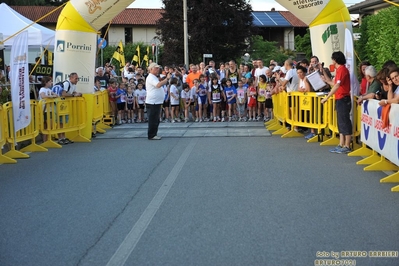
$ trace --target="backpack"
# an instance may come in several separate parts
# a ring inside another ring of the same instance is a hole
[[[69,83],[68,93],[71,88],[71,82],[70,84],[69,80],[64,80],[66,81],[59,82],[53,85],[52,90],[55,93],[59,96],[62,97],[62,93],[64,89],[64,83],[67,82]]]

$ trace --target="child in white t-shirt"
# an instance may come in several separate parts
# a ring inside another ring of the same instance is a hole
[[[146,92],[143,88],[143,84],[142,83],[138,83],[137,88],[134,93],[135,99],[136,109],[138,114],[138,118],[137,122],[139,123],[143,121],[144,121],[144,110],[145,106]]]
[[[172,123],[177,122],[175,121],[180,122],[179,115],[179,107],[180,105],[179,94],[178,90],[176,86],[178,81],[177,78],[172,78],[170,81],[170,93],[171,113],[171,117]]]
[[[190,90],[189,85],[186,83],[183,84],[183,89],[181,93],[181,96],[182,104],[184,107],[185,122],[186,124],[189,120],[189,110],[190,106],[193,101],[192,90]]]
[[[243,86],[243,82],[240,80],[238,81],[237,96],[237,109],[239,117],[239,120],[237,121],[245,121],[244,117],[246,117],[246,112],[245,108],[246,102],[246,91]]]
[[[52,88],[52,81],[51,77],[45,76],[44,78],[43,76],[41,83],[42,83],[42,87],[39,91],[39,100],[45,99],[49,99],[58,97],[58,94],[54,93],[51,88]],[[53,109],[55,109],[55,104],[53,103],[49,103],[45,105],[44,105],[43,109],[44,115],[44,128],[47,129],[48,122],[49,123],[51,128],[51,124],[53,112],[52,114]],[[43,142],[45,142],[49,139],[47,134],[43,134]]]

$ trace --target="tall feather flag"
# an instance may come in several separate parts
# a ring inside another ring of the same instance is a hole
[[[145,67],[148,67],[149,63],[149,53],[150,51],[149,46],[147,46],[146,53],[143,58],[142,64],[143,63],[145,62]]]
[[[136,51],[132,59],[132,65],[136,66],[140,65],[140,49],[139,44],[136,49]]]
[[[120,70],[122,71],[125,65],[125,59],[123,45],[123,44],[121,40],[112,57],[118,61],[119,61],[120,66]]]

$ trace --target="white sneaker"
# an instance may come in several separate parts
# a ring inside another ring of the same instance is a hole
[[[225,118],[223,117],[221,121],[221,122],[225,122]]]
[[[195,122],[199,122],[201,121],[197,118],[196,117]]]
[[[229,117],[228,122],[231,122],[232,121],[232,117]]]
[[[175,121],[176,120],[172,119],[171,123],[175,123]]]

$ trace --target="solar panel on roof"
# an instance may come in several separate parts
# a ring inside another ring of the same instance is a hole
[[[260,27],[282,27],[286,26],[290,27],[292,26],[279,12],[275,12],[271,11],[272,12],[252,12],[253,20],[254,25]]]

